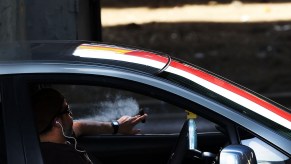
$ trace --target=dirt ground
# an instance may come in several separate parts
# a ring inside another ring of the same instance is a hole
[[[291,45],[291,19],[283,21],[259,21],[253,22],[249,21],[235,22],[220,21],[222,22],[204,21],[156,22],[148,22],[141,24],[133,23],[123,24],[112,26],[105,26],[103,30],[103,41],[113,43],[141,47],[163,52],[192,63],[227,78],[255,91],[272,98],[280,98],[276,100],[289,108],[291,105]],[[204,4],[209,5],[217,5],[217,3],[229,3],[225,0],[219,2],[199,0],[195,1],[185,0],[170,0],[166,1],[156,0],[139,1],[127,0],[128,3],[120,3],[120,1],[109,0],[102,1],[102,8],[113,8],[117,9],[139,7],[166,7],[170,8],[176,6]],[[265,4],[279,4],[290,0],[270,1],[262,0],[253,1],[250,2],[259,2]],[[147,14],[143,14],[142,19],[146,19]]]

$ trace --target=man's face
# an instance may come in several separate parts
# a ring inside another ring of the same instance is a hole
[[[66,99],[63,104],[62,112],[63,112],[65,113],[61,115],[62,122],[64,130],[65,135],[70,136],[73,134],[73,130],[72,125],[73,127],[73,120],[71,111],[67,102],[66,103]]]

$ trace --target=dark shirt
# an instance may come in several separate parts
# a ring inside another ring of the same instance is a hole
[[[42,153],[44,164],[92,164],[86,152],[79,152],[75,150],[74,145],[68,144],[61,144],[49,142],[42,142],[41,141],[40,146]]]

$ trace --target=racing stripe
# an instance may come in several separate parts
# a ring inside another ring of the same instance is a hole
[[[168,58],[165,56],[160,55],[153,53],[145,51],[129,49],[115,46],[103,45],[86,44],[82,44],[76,49],[88,50],[105,51],[117,53],[121,54],[125,54],[139,57],[153,60],[165,63],[168,61]]]
[[[258,97],[247,92],[223,80],[216,77],[196,68],[180,63],[176,61],[172,61],[167,71],[171,72],[175,74],[180,75],[191,80],[196,83],[217,93],[255,112],[288,128],[291,129],[290,120],[291,122],[291,114],[263,100]],[[168,61],[167,57],[159,55],[145,51],[140,51],[118,47],[113,46],[101,45],[96,45],[84,44],[79,46],[74,53],[74,55],[78,56],[104,59],[117,60],[141,64],[161,69]],[[239,99],[241,101],[236,101]]]
[[[85,49],[90,50],[88,49],[93,50],[100,50],[112,52],[123,54],[133,51],[134,50],[121,48],[117,47],[119,48],[113,46],[97,45],[87,44],[83,44],[81,45],[76,49],[82,49],[87,50]]]
[[[75,56],[91,58],[100,59],[106,59],[119,61],[123,61],[140,64],[152,67],[159,69],[163,68],[168,60],[166,57],[161,56],[151,53],[149,53],[141,51],[125,51],[117,49],[106,48],[102,47],[101,48],[97,47],[91,47],[81,46],[77,48],[73,54]]]

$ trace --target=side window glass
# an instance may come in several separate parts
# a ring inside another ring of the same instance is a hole
[[[110,121],[115,120],[125,115],[133,116],[137,114],[142,110],[150,116],[147,119],[143,125],[143,123],[136,125],[142,129],[142,134],[174,134],[179,133],[184,122],[187,117],[185,110],[175,106],[163,101],[150,97],[128,91],[119,89],[95,86],[73,85],[52,85],[52,87],[60,91],[64,95],[72,110],[74,115],[74,120],[81,119],[86,119],[98,121]]]
[[[6,162],[6,148],[4,135],[3,118],[2,103],[2,99],[1,97],[2,93],[0,89],[0,163],[4,163],[5,164]]]

